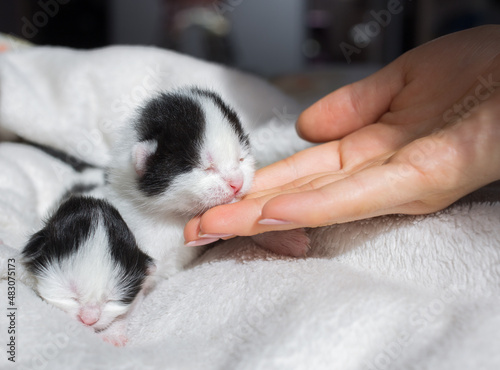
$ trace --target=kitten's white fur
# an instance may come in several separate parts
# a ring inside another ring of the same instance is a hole
[[[235,201],[250,190],[254,173],[254,160],[248,149],[243,146],[230,123],[212,99],[186,90],[179,90],[176,94],[184,94],[199,102],[205,117],[206,125],[202,144],[199,150],[201,154],[201,163],[189,172],[178,176],[163,194],[151,197],[145,195],[137,189],[137,177],[143,170],[144,156],[156,151],[157,145],[151,141],[140,143],[132,124],[127,124],[122,133],[120,144],[114,150],[110,167],[109,177],[108,198],[119,211],[134,234],[140,248],[154,259],[160,276],[167,277],[189,264],[199,253],[200,249],[184,247],[183,229],[186,223],[192,216],[216,205]],[[230,183],[241,183],[241,188],[235,195]]]
[[[125,314],[129,307],[119,301],[123,294],[118,289],[119,277],[126,271],[120,271],[120,266],[111,258],[108,242],[108,235],[100,219],[97,228],[83,244],[79,246],[78,251],[67,256],[62,263],[51,263],[48,268],[38,275],[38,292],[48,302],[62,309],[76,319],[85,314],[87,310],[98,308],[100,312],[95,312],[97,320],[93,326],[97,331],[106,328],[116,317]]]
[[[109,341],[116,345],[123,345],[126,341],[126,317],[143,297],[144,290],[150,285],[147,277],[143,288],[130,304],[119,301],[124,297],[120,282],[129,275],[111,256],[107,231],[103,224],[102,216],[100,216],[96,229],[83,244],[79,246],[78,252],[69,254],[60,264],[56,261],[48,265],[46,269],[36,275],[37,282],[36,288],[40,296],[50,303],[66,312],[75,319],[91,327],[102,335],[104,339]]]

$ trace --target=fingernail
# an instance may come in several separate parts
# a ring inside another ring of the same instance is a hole
[[[193,240],[195,241],[188,242],[184,244],[187,247],[192,247],[201,246],[212,243],[220,239],[218,238],[204,238],[206,239]]]
[[[218,233],[210,234],[203,234],[201,233],[197,236],[200,238],[224,238],[234,236],[234,234],[222,234],[224,233],[216,234]]]
[[[286,220],[270,219],[263,219],[258,221],[258,224],[265,225],[285,225],[292,224],[292,222]]]

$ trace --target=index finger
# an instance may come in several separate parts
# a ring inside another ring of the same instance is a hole
[[[255,177],[251,192],[256,192],[277,187],[291,182],[297,179],[318,173],[338,171],[341,169],[341,162],[339,154],[339,141],[334,141],[306,149],[282,160],[272,164],[257,171]]]

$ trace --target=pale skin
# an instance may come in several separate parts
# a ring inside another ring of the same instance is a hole
[[[273,230],[286,230],[301,227],[317,227],[390,214],[429,214],[445,208],[463,196],[487,184],[500,179],[500,26],[483,26],[442,37],[408,52],[368,78],[334,91],[304,111],[296,123],[300,137],[320,144],[257,171],[252,191],[240,202],[215,207],[190,221],[185,227],[184,234],[188,246],[202,245],[233,235],[252,235]]]

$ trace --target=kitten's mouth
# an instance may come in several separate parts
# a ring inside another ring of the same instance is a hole
[[[226,204],[229,204],[239,202],[243,197],[244,196],[237,196],[233,197],[233,199]]]
[[[189,213],[190,215],[195,216],[199,216],[207,211],[212,208],[220,205],[231,204],[239,201],[243,198],[244,194],[239,194],[235,195],[231,193],[230,195],[218,197],[212,197],[214,198],[209,197],[204,200],[206,201],[202,203],[201,200],[197,206],[198,207],[193,207]]]
[[[216,204],[211,207],[213,207],[217,205],[229,204],[237,202],[241,200],[243,196],[238,194],[239,195],[229,195],[219,202],[213,202]]]
[[[217,206],[221,205],[230,204],[239,201],[240,199],[233,196],[231,196],[226,198],[221,200],[221,199],[210,201],[203,205],[199,205],[199,206],[194,213],[195,213],[195,216],[199,216],[201,215],[210,209]]]
[[[101,332],[105,330],[112,324],[114,320],[113,320],[110,322],[105,324],[99,323],[99,322],[94,325],[90,326],[94,329],[95,332]]]

